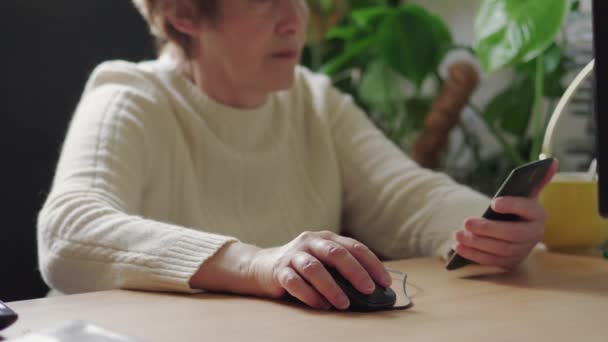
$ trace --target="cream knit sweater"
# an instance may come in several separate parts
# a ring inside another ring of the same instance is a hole
[[[39,266],[44,279],[51,287],[65,294],[115,288],[194,292],[187,283],[203,262],[229,241],[238,240],[264,247],[282,245],[306,230],[329,230],[356,238],[367,245],[382,258],[403,258],[415,256],[444,254],[450,246],[453,233],[467,216],[479,216],[489,203],[488,198],[456,184],[444,175],[421,169],[383,136],[349,97],[333,88],[327,78],[298,67],[293,88],[272,94],[264,105],[254,110],[239,110],[225,106],[208,97],[179,73],[170,61],[162,59],[136,64],[119,61],[103,63],[92,74],[73,118],[61,154],[52,189],[38,217]]]

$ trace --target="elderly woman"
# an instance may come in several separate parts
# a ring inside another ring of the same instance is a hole
[[[39,265],[46,282],[57,291],[67,293],[119,288],[196,293],[205,290],[278,298],[288,293],[314,308],[347,308],[350,303],[324,266],[334,267],[362,293],[371,293],[376,283],[387,288],[392,281],[378,258],[405,258],[414,256],[445,255],[452,246],[460,255],[482,264],[512,268],[519,264],[542,237],[546,214],[536,199],[505,198],[492,202],[495,211],[523,216],[524,222],[504,223],[469,217],[481,214],[490,200],[442,175],[420,168],[382,135],[350,98],[333,88],[328,79],[297,65],[305,40],[308,12],[306,0],[134,0],[161,46],[159,59],[137,64],[120,61],[103,63],[91,75],[66,137],[51,191],[38,219]]]

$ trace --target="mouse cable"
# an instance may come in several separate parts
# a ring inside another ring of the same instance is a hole
[[[396,306],[392,307],[391,310],[401,310],[411,308],[414,304],[410,297],[407,293],[406,287],[407,283],[407,273],[402,271],[397,270],[395,269],[385,268],[388,272],[400,275],[401,276],[402,284],[402,290],[403,294],[405,297],[406,302],[404,305]],[[418,291],[418,287],[411,285],[414,286]],[[416,294],[418,293],[417,291]]]

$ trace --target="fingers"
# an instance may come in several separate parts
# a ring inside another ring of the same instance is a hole
[[[484,237],[483,236],[474,234],[468,231],[460,231],[456,233],[456,240],[460,243],[468,247],[497,256],[504,257],[518,257],[527,253],[528,249],[527,245],[512,243],[492,238]]]
[[[455,246],[456,253],[463,257],[479,264],[484,265],[496,266],[506,268],[511,268],[518,264],[519,259],[508,257],[503,257],[484,252],[464,245],[460,243]]]
[[[360,292],[366,294],[370,294],[375,290],[375,285],[368,273],[354,256],[350,253],[346,247],[334,241],[328,240],[317,240],[312,242],[310,250],[311,254],[323,261],[326,264],[335,268]]]
[[[374,281],[386,288],[390,287],[392,283],[392,279],[390,275],[386,270],[384,266],[377,256],[366,246],[358,241],[353,239],[337,235],[332,239],[345,247],[361,265]],[[351,279],[347,277],[347,279]]]
[[[485,237],[512,243],[534,243],[542,240],[544,233],[544,225],[536,223],[524,222],[512,222],[494,221],[481,218],[472,218],[465,221],[465,229],[470,232],[481,237]]]
[[[492,209],[498,213],[509,214],[514,214],[527,221],[546,221],[547,217],[547,212],[538,201],[537,199],[524,198],[520,197],[501,197],[492,201]]]
[[[314,308],[327,310],[331,307],[329,303],[314,289],[309,285],[290,267],[283,267],[278,273],[277,277],[280,284],[287,292],[304,303]]]
[[[342,290],[336,283],[329,273],[318,259],[311,255],[305,252],[300,252],[292,259],[292,266],[300,276],[313,286],[324,298],[336,308],[344,310],[350,306],[350,302]]]
[[[291,290],[285,289],[296,298],[304,297],[309,301],[317,303],[317,299],[310,296],[310,290],[316,291],[317,295],[325,300],[338,309],[347,309],[350,305],[350,301],[327,270],[324,265],[333,267],[362,294],[372,294],[376,286],[374,279],[380,286],[390,287],[392,279],[376,255],[368,248],[356,240],[340,236],[327,230],[323,232],[306,232],[302,234],[287,246],[291,249],[292,256],[287,258],[289,266],[308,287],[304,287],[299,281],[295,280],[296,288]],[[291,291],[304,291],[296,295]]]
[[[530,222],[515,222],[495,221],[482,218],[470,218],[465,221],[465,230],[458,231],[455,236],[458,243],[455,249],[457,253],[466,258],[483,265],[489,265],[507,268],[513,268],[527,257],[530,251],[536,244],[542,240],[544,233],[544,225],[541,219],[536,219]]]

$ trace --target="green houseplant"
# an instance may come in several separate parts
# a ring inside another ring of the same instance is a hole
[[[570,0],[543,0],[527,1],[505,0],[484,0],[480,7],[475,27],[474,51],[485,71],[489,73],[508,67],[514,70],[514,81],[489,102],[484,109],[473,108],[484,120],[490,130],[500,142],[509,159],[501,168],[495,168],[502,179],[511,168],[526,162],[538,159],[548,116],[543,111],[543,103],[547,100],[553,101],[559,98],[564,90],[560,83],[565,71],[566,58],[563,49],[556,41],[569,11],[578,5]]]
[[[311,41],[303,62],[312,68],[328,74],[339,88],[351,94],[393,142],[408,151],[419,133],[431,108],[432,101],[439,93],[445,81],[439,70],[442,62],[449,52],[458,49],[470,52],[489,74],[505,68],[513,69],[513,81],[484,106],[469,102],[469,108],[488,129],[501,147],[501,151],[492,155],[482,155],[479,134],[460,121],[458,128],[464,135],[463,143],[452,156],[446,156],[441,167],[460,181],[489,194],[512,168],[538,157],[542,137],[546,123],[545,102],[557,99],[564,92],[559,83],[565,72],[565,54],[557,39],[568,11],[576,5],[570,0],[482,0],[475,24],[475,40],[473,46],[455,45],[450,31],[444,21],[420,6],[396,1],[362,1],[310,0],[313,26],[316,18],[332,18],[333,22],[319,29],[324,38]],[[474,158],[466,167],[458,166],[451,162],[467,152]]]

